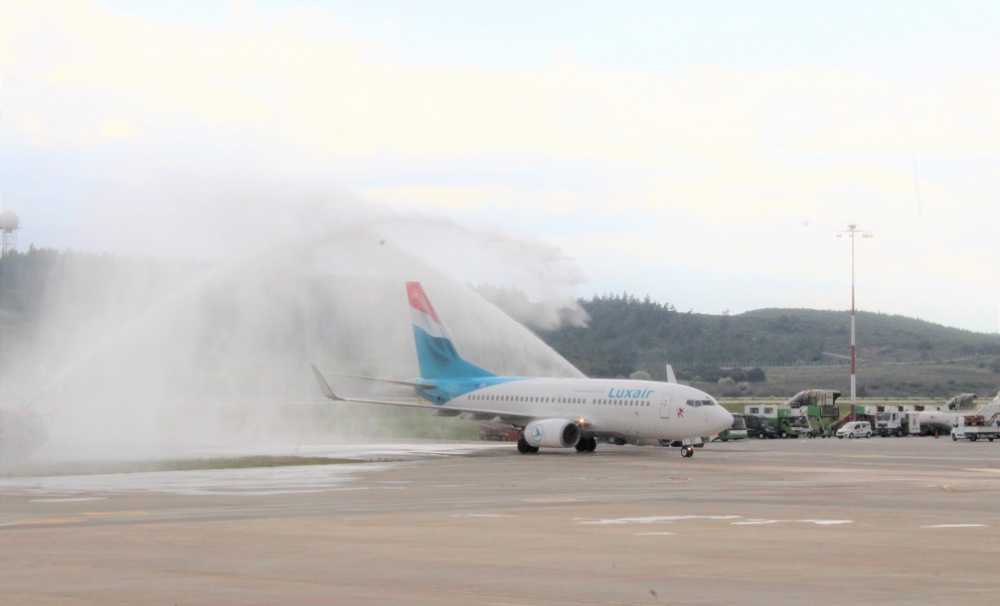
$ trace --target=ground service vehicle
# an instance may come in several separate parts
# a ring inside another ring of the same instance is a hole
[[[988,419],[981,415],[960,415],[957,419],[956,424],[951,431],[952,440],[966,439],[971,442],[974,442],[981,439],[992,442],[1000,437],[1000,415],[994,415],[992,418]]]
[[[811,437],[828,437],[834,434],[833,426],[839,416],[839,408],[836,403],[842,392],[834,390],[816,389],[808,389],[797,393],[785,403],[793,412],[793,416],[804,417],[807,431],[798,430],[799,434]]]
[[[908,411],[899,410],[895,411],[882,411],[876,413],[876,420],[875,433],[882,437],[895,436],[899,437],[920,434],[919,416],[913,411]]]
[[[720,441],[739,440],[748,438],[748,429],[745,416],[739,413],[733,413],[733,422],[729,429],[723,430],[716,439]]]
[[[746,406],[744,417],[747,428],[748,437],[762,439],[768,439],[784,437],[779,431],[779,427],[777,421],[777,407],[773,406]]]
[[[825,437],[833,435],[833,425],[839,414],[839,408],[834,404],[840,393],[840,391],[811,389],[800,392],[780,406],[766,405],[746,405],[744,409],[749,437],[772,438]]]
[[[480,424],[479,433],[480,440],[487,441],[500,441],[517,442],[519,437],[520,433],[515,427],[504,423],[491,421]]]
[[[871,438],[872,434],[871,424],[867,421],[850,421],[837,430],[836,437],[840,439],[847,438],[851,439],[858,438]]]

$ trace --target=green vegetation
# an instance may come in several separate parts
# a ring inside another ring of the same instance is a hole
[[[664,363],[672,363],[681,380],[722,396],[789,395],[800,389],[815,387],[848,390],[847,352],[849,337],[848,312],[799,309],[763,309],[736,315],[715,315],[678,312],[673,306],[624,294],[579,301],[592,319],[588,327],[568,327],[539,334],[543,339],[589,376],[623,377],[642,370],[661,380],[665,377]],[[902,316],[860,312],[858,317],[860,394],[874,395],[945,395],[965,391],[994,394],[1000,382],[997,360],[1000,349],[1000,336],[951,328]]]
[[[810,386],[848,391],[847,359],[849,320],[847,312],[800,309],[763,309],[740,314],[712,315],[678,311],[671,305],[625,294],[599,297],[580,301],[592,320],[587,327],[567,327],[539,334],[542,338],[588,376],[665,378],[664,364],[672,363],[680,379],[720,396],[786,396]],[[963,391],[993,394],[1000,385],[1000,336],[961,330],[901,316],[861,312],[858,316],[860,393],[872,396],[943,396]],[[0,374],[15,351],[9,344],[19,339],[29,340],[40,329],[39,320],[47,300],[60,288],[70,292],[85,291],[89,294],[72,311],[82,317],[107,312],[124,298],[155,297],[157,283],[164,277],[187,269],[183,266],[150,259],[35,249],[0,260]],[[405,415],[390,415],[404,432],[413,424],[437,427],[449,437],[472,436],[474,424],[430,422]],[[126,289],[111,287],[127,266],[132,280]],[[86,279],[86,289],[72,282]]]

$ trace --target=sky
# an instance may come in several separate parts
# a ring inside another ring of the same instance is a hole
[[[22,216],[21,244],[92,250],[141,250],[153,239],[121,218],[151,217],[169,226],[171,211],[159,184],[277,181],[297,192],[298,183],[395,213],[424,215],[487,233],[553,246],[574,262],[576,295],[628,291],[702,313],[740,312],[761,307],[848,308],[850,248],[836,234],[855,222],[875,235],[858,243],[858,306],[865,310],[908,315],[977,331],[1000,331],[999,211],[1000,193],[1000,4],[993,2],[847,1],[836,3],[768,2],[534,2],[475,3],[454,1],[140,2],[83,0],[76,2],[3,3],[0,7],[0,203]],[[113,213],[100,201],[116,199]]]

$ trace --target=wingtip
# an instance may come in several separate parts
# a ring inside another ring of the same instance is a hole
[[[333,390],[321,372],[316,366],[315,364],[310,364],[311,368],[324,396],[332,400],[342,400]]]

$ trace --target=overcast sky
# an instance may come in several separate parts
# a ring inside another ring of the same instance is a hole
[[[325,184],[395,211],[428,213],[463,225],[556,245],[583,270],[578,294],[626,290],[670,302],[682,310],[734,313],[761,307],[846,308],[849,304],[848,247],[835,234],[854,221],[877,234],[859,243],[859,305],[862,309],[904,314],[980,331],[1000,330],[1000,70],[1000,2],[979,2],[601,2],[331,1],[284,2],[5,2],[0,9],[0,204],[18,211],[24,223],[20,244],[113,250],[123,225],[88,221],[92,199],[167,174],[275,175]]]

